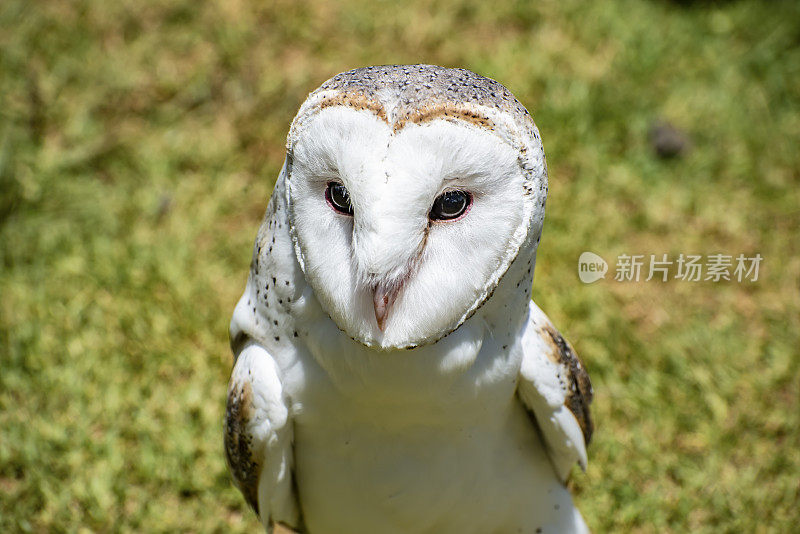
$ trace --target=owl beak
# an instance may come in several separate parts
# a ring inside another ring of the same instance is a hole
[[[388,287],[382,284],[378,284],[374,289],[373,298],[374,310],[376,319],[379,329],[384,332],[386,320],[399,292],[400,286],[392,287]]]

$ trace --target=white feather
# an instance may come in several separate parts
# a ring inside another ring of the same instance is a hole
[[[548,344],[534,325],[534,317],[540,322],[551,322],[532,301],[529,307],[529,317],[522,335],[523,360],[520,370],[520,380],[518,386],[518,394],[525,404],[533,413],[544,437],[550,457],[560,478],[565,481],[576,461],[585,471],[588,461],[584,437],[577,419],[565,405],[568,390],[563,378],[568,371],[563,364],[552,361],[548,354],[552,352],[552,346]]]
[[[260,459],[262,468],[257,491],[257,496],[261,518],[267,528],[273,521],[296,522],[298,514],[297,505],[292,490],[292,426],[277,366],[268,352],[258,345],[250,344],[239,354],[230,379],[230,389],[235,397],[240,390],[251,392],[239,397],[247,414],[244,431],[252,456]]]

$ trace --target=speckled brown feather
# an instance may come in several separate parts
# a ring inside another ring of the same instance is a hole
[[[553,350],[546,355],[553,362],[563,365],[568,372],[568,391],[565,404],[575,417],[580,425],[586,445],[590,443],[593,431],[593,424],[591,418],[589,406],[593,398],[593,389],[588,375],[572,347],[556,329],[550,324],[538,325],[537,331]]]
[[[246,382],[241,384],[232,384],[228,394],[226,420],[224,441],[227,460],[236,486],[241,490],[250,506],[259,514],[258,495],[258,485],[262,467],[252,450],[252,437],[248,429],[248,423],[252,415],[252,390],[250,384]]]

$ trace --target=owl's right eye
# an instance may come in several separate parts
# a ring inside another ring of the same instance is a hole
[[[326,189],[325,196],[328,203],[334,210],[345,215],[353,216],[353,209],[350,200],[349,193],[343,184],[336,182],[329,182]]]

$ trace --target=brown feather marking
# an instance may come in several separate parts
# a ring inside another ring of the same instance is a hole
[[[456,103],[441,103],[437,102],[418,108],[409,108],[402,106],[397,110],[397,116],[392,125],[395,134],[409,124],[420,124],[438,119],[453,121],[465,121],[490,130],[494,128],[494,123],[489,117],[482,113],[477,111],[475,107]],[[386,110],[381,102],[357,90],[349,90],[336,94],[327,96],[316,105],[320,109],[337,106],[349,107],[353,109],[370,111],[384,122],[389,123]]]
[[[393,128],[395,132],[404,128],[407,124],[412,123],[419,124],[439,119],[451,121],[459,120],[472,123],[483,128],[490,129],[494,128],[494,123],[485,115],[460,104],[440,103],[432,105],[428,105],[418,109],[412,109],[405,112],[404,116],[395,121]]]
[[[569,389],[565,404],[576,418],[581,428],[586,444],[589,444],[594,430],[590,412],[590,407],[593,397],[593,389],[588,374],[571,346],[556,329],[547,323],[539,330],[543,337],[551,346],[554,350],[546,355],[551,361],[564,365],[568,370]]]
[[[356,109],[367,110],[371,112],[384,122],[388,122],[384,106],[377,99],[371,98],[362,92],[357,90],[348,90],[325,98],[318,104],[319,108],[323,109],[334,106],[344,106]]]
[[[252,416],[252,390],[249,383],[245,382],[241,384],[232,383],[228,393],[225,435],[225,450],[228,463],[236,485],[242,492],[246,500],[255,511],[259,515],[258,496],[258,484],[261,472],[261,465],[253,455],[252,446],[252,437],[248,429],[248,424]]]

